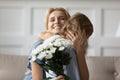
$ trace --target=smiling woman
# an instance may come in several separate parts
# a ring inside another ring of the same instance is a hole
[[[40,40],[36,42],[33,46],[32,50],[36,48],[38,46],[42,44],[43,44],[44,40],[51,36],[55,34],[59,34],[62,27],[68,19],[70,16],[68,12],[63,8],[49,8],[46,15],[46,31],[41,33],[39,37],[40,39]],[[40,59],[38,61],[38,58],[36,62],[32,62],[30,61],[28,65],[28,70],[26,75],[25,76],[24,80],[32,80],[30,79],[35,80],[42,80],[46,78],[46,74],[44,70],[42,68],[38,63],[42,63]],[[56,76],[56,80],[64,80],[64,76],[60,75],[57,77]],[[29,60],[31,60],[33,56],[32,56],[30,52],[30,55]],[[49,34],[46,34],[47,33]]]
[[[48,16],[46,18],[46,30],[51,31],[54,33],[60,33],[60,31],[62,27],[70,16],[63,8],[58,8],[60,9],[55,8],[57,9],[55,10],[51,8],[51,10],[50,8],[47,14]]]

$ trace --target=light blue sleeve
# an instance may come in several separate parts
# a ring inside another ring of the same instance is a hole
[[[35,48],[43,43],[43,41],[38,41],[34,43],[30,51],[29,58],[28,56],[29,61],[27,67],[29,69],[30,73],[26,74],[24,78],[24,80],[32,80],[32,76],[31,67],[31,62],[30,61],[32,57],[32,50],[35,49]],[[39,64],[41,64],[41,60],[36,59],[38,60],[35,61]],[[46,76],[45,72],[43,70],[43,78],[47,77]]]
[[[67,69],[67,74],[70,78],[70,80],[80,80],[80,78],[78,66],[76,56],[75,50],[73,48],[69,48],[68,51],[72,58],[69,65],[65,68]]]
[[[35,48],[43,43],[43,41],[38,41],[34,43],[30,51],[28,59],[29,59],[29,64],[28,62],[27,69],[28,67],[31,71],[31,64],[30,60],[32,59],[32,50],[35,49]],[[36,61],[39,65],[41,62],[40,60],[36,60]]]

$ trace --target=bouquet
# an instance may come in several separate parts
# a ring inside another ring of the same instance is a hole
[[[43,62],[39,65],[44,69],[44,71],[48,72],[46,73],[50,73],[51,70],[54,74],[55,72],[55,76],[63,75],[65,78],[65,80],[69,80],[69,77],[68,76],[64,74],[64,66],[69,64],[70,62],[71,57],[70,56],[68,52],[65,50],[69,47],[71,47],[72,43],[70,40],[65,39],[59,35],[55,35],[53,36],[48,39],[47,39],[42,43],[44,44],[39,45],[37,48],[32,51],[32,61],[36,61],[34,60],[39,59]],[[44,80],[48,80],[52,79],[52,77],[48,77]]]

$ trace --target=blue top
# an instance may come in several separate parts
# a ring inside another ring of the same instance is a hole
[[[64,73],[71,78],[69,79],[71,80],[80,80],[79,72],[76,58],[75,52],[73,48],[68,48],[67,50],[72,58],[69,65],[65,66],[64,69],[65,70]],[[31,62],[30,62],[32,57],[31,53],[33,49],[35,49],[37,46],[42,44],[44,42],[42,41],[37,41],[33,46],[30,52],[30,54],[28,58],[29,60],[27,67],[28,68],[26,74],[25,72],[25,76],[24,80],[32,80],[32,76],[31,67]],[[43,78],[45,78],[47,74],[47,72],[43,71]],[[39,64],[41,64],[41,60],[38,59],[35,61]],[[51,76],[52,76],[52,75],[51,74]]]

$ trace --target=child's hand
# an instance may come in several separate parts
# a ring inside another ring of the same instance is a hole
[[[43,32],[39,35],[39,40],[45,40],[54,35],[54,33],[47,31]]]

